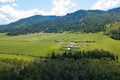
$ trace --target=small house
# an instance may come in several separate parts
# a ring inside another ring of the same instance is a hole
[[[70,43],[70,45],[77,46],[78,46],[78,43],[76,42],[72,43]]]
[[[71,49],[72,48],[67,48],[67,51],[70,51]]]

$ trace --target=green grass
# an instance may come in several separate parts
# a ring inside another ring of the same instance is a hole
[[[0,36],[0,52],[6,53],[21,54],[27,55],[40,56],[44,56],[48,55],[52,52],[54,51],[60,53],[66,50],[65,46],[66,47],[72,42],[79,42],[79,46],[76,47],[72,50],[85,50],[102,49],[109,51],[110,51],[115,54],[118,54],[120,57],[120,41],[114,40],[100,33],[94,33],[96,34],[88,33],[90,34],[74,33],[70,33],[66,32],[64,33],[38,33],[25,35],[17,36],[6,36],[6,34],[5,33],[1,33]],[[97,41],[93,43],[87,43],[83,41]],[[90,46],[87,46],[88,45]]]
[[[33,57],[21,55],[9,54],[0,54],[0,59],[15,59],[27,61],[30,61],[34,59]]]

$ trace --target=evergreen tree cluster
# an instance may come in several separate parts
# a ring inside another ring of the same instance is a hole
[[[21,80],[120,80],[120,69],[119,67],[120,63],[116,62],[118,61],[108,60],[91,59],[81,59],[77,60],[71,59],[66,59],[62,60],[54,59],[55,60],[51,60],[37,61],[29,64],[20,72],[21,78]]]
[[[53,52],[51,56],[52,57],[46,58],[42,58],[27,62],[27,61],[15,59],[0,59],[0,80],[120,80],[120,63],[118,59],[115,55],[109,53],[109,52],[101,50],[93,50],[95,51],[90,51],[86,52],[82,51],[76,52],[74,54],[69,52],[70,53],[65,52],[61,55],[57,55]],[[113,55],[114,57],[112,57]]]
[[[104,59],[108,58],[112,60],[118,60],[118,56],[114,56],[116,55],[110,53],[110,52],[102,50],[94,49],[96,50],[90,51],[85,51],[87,52],[83,51],[78,51],[73,53],[69,51],[70,52],[64,52],[62,55],[58,54],[57,54],[53,52],[51,56],[52,59],[59,59],[63,60],[67,58],[69,59],[73,58],[74,60],[86,58],[93,59]]]

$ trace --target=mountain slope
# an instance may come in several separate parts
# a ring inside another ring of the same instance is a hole
[[[12,32],[17,31],[23,28],[24,30],[24,28],[28,28],[30,26],[34,24],[36,24],[42,21],[48,20],[52,20],[58,17],[59,16],[48,16],[34,15],[36,16],[32,16],[27,18],[21,19],[15,22],[13,22],[7,25],[0,25],[0,32]]]
[[[13,26],[18,28],[21,27],[27,27],[33,24],[35,24],[42,21],[49,20],[50,19],[51,20],[57,17],[55,16],[45,16],[37,15],[35,16],[34,16],[27,18],[22,19],[16,22],[14,22],[10,24],[9,25],[9,26]]]
[[[14,28],[7,30],[3,29],[3,31],[8,32],[9,32],[8,35],[17,35],[30,33],[41,32],[41,31],[46,32],[56,32],[71,31],[75,31],[73,32],[77,31],[92,32],[104,31],[106,28],[106,26],[104,25],[115,22],[119,22],[120,20],[120,8],[116,8],[114,9],[108,10],[108,11],[92,10],[80,10],[73,13],[68,14],[65,16],[60,17],[52,16],[53,17],[45,16],[40,16],[40,19],[39,16],[34,16],[30,19],[31,18],[27,18],[21,21],[20,19],[18,22],[17,22],[9,24],[6,29],[7,29],[12,26]]]
[[[105,34],[106,34],[112,38],[118,40],[120,40],[120,22],[113,22],[115,23],[108,24],[106,27],[106,29]]]

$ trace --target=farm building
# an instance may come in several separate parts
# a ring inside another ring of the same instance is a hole
[[[71,49],[72,48],[67,48],[67,51],[70,51]]]
[[[70,43],[70,45],[77,46],[78,46],[78,43],[76,42],[72,43]]]
[[[67,51],[70,51],[74,46],[78,46],[78,43],[76,42],[72,43],[71,42],[67,48]]]

